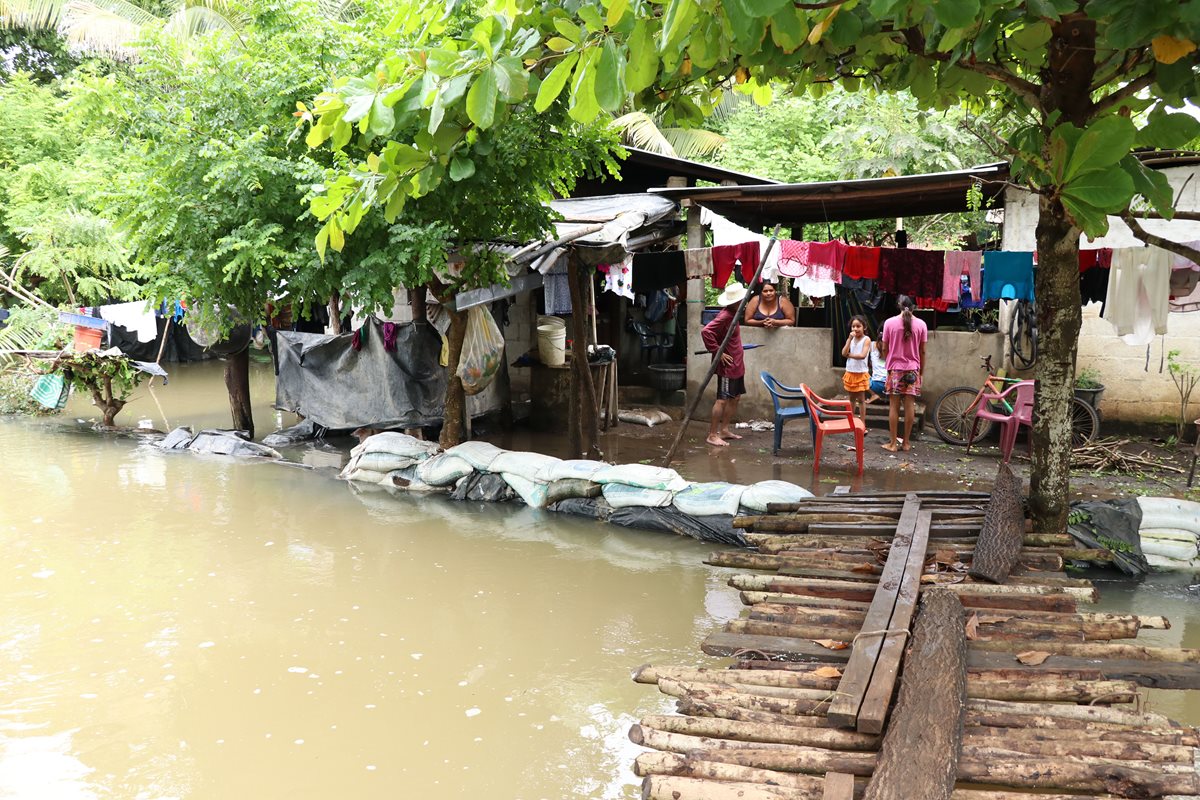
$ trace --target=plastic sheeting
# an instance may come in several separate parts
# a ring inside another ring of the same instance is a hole
[[[1110,549],[1113,553],[1113,564],[1125,573],[1136,576],[1149,572],[1149,565],[1141,549],[1139,531],[1142,519],[1142,510],[1135,497],[1121,500],[1072,502],[1067,532],[1083,547],[1099,549]]]
[[[276,407],[297,413],[324,427],[334,429],[416,427],[441,423],[448,371],[438,364],[442,339],[428,323],[398,324],[395,350],[389,351],[383,347],[382,323],[371,317],[364,325],[370,326],[360,351],[351,348],[351,333],[337,336],[277,331],[279,366]],[[487,389],[467,399],[467,411],[474,417],[500,408],[508,389],[508,373],[503,369]]]

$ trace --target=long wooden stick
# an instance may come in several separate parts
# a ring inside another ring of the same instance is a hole
[[[689,406],[688,410],[663,461],[664,468],[669,465],[705,392],[707,387],[720,363],[720,354],[723,353],[733,334],[738,328],[744,315],[744,310],[750,296],[749,288],[759,281],[768,258],[778,238],[781,226],[776,225],[769,242],[761,257],[760,261],[746,293],[737,307],[733,321],[726,333],[725,337],[717,351],[717,356],[712,361],[706,374]]]

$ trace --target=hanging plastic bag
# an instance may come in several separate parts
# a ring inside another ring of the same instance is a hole
[[[461,378],[467,395],[475,395],[487,387],[495,377],[502,363],[505,347],[503,336],[491,315],[483,306],[472,306],[468,311],[467,328],[457,371],[457,375]]]

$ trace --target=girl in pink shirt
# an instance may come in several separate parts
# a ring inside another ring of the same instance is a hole
[[[900,313],[885,322],[880,335],[880,350],[884,357],[887,370],[885,389],[890,401],[889,418],[890,441],[882,446],[890,452],[909,451],[911,447],[911,435],[915,412],[915,398],[920,396],[928,330],[926,323],[913,315],[914,302],[908,297],[901,294],[896,300]],[[903,401],[905,422],[903,439],[897,438],[900,406]]]

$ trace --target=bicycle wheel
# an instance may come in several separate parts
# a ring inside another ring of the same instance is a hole
[[[1072,433],[1072,447],[1078,447],[1088,444],[1096,437],[1099,427],[1099,418],[1095,410],[1088,404],[1078,398],[1072,398],[1072,403],[1070,409],[1070,414]]]
[[[933,419],[935,430],[941,439],[950,444],[966,446],[970,441],[979,441],[988,435],[994,423],[987,419],[979,419],[975,437],[971,439],[972,426],[975,421],[975,400],[980,391],[974,388],[963,386],[949,389],[942,394],[934,404]]]
[[[1036,307],[1032,301],[1018,301],[1014,316],[1009,331],[1010,344],[1014,362],[1022,369],[1029,369],[1036,363],[1038,346],[1038,334],[1036,314]]]

